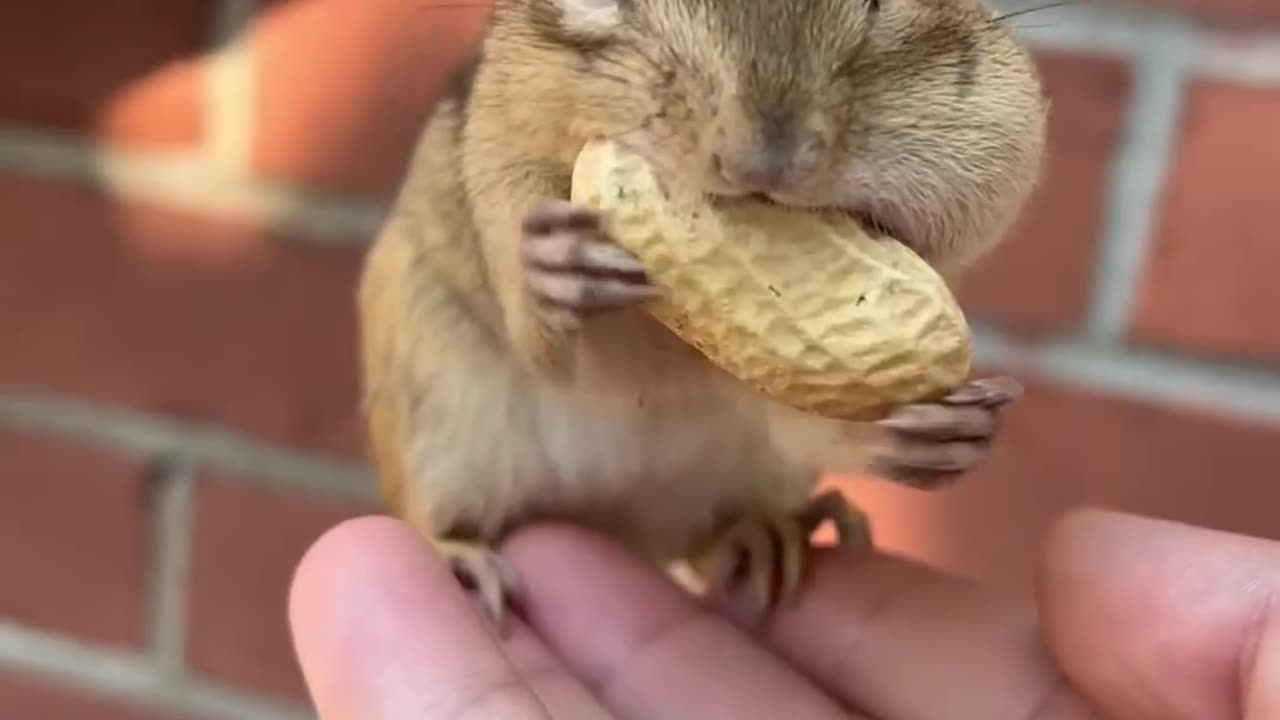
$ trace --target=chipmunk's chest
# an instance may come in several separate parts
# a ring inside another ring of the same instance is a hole
[[[537,401],[536,424],[540,444],[555,481],[558,507],[577,506],[596,521],[661,555],[679,551],[694,536],[707,531],[719,514],[793,495],[784,484],[796,473],[785,466],[771,443],[761,400],[737,381],[711,365],[700,354],[664,335],[640,324],[613,328],[619,333],[631,329],[633,336],[613,335],[614,346],[595,346],[586,366],[579,366],[578,386],[570,391],[544,387]]]
[[[618,535],[637,546],[663,556],[681,552],[692,538],[708,531],[719,515],[736,507],[751,504],[775,459],[759,421],[739,412],[732,391],[709,382],[700,388],[644,388],[629,408],[620,402],[582,404],[576,397],[543,397],[538,407],[537,431],[554,486],[545,488],[545,496],[531,499],[537,506],[550,499],[549,505]]]

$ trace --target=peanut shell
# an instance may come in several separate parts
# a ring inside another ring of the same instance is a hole
[[[972,363],[971,335],[963,313],[945,281],[911,249],[892,238],[870,235],[847,213],[810,211],[745,200],[723,203],[664,179],[643,157],[609,140],[593,140],[584,147],[573,172],[572,201],[603,211],[611,238],[639,258],[664,296],[650,304],[647,310],[672,332],[730,374],[780,403],[821,416],[850,420],[874,419],[903,404],[937,399],[968,379]]]

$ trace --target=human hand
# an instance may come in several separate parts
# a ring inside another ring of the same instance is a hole
[[[1120,720],[1272,720],[1280,717],[1280,544],[1136,517],[1090,511],[1071,515],[1052,533],[1039,576],[1039,607],[1025,607],[907,561],[876,555],[851,560],[829,551],[817,552],[812,574],[796,605],[777,613],[754,638],[599,537],[573,528],[537,527],[518,534],[504,549],[525,580],[527,622],[515,621],[506,641],[499,641],[445,566],[408,527],[387,518],[359,518],[333,529],[313,546],[298,568],[291,595],[290,616],[301,665],[321,720],[664,718],[852,718],[869,720],[1069,720],[1098,717]]]

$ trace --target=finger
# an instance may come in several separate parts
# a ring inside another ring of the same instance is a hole
[[[512,618],[509,634],[503,643],[507,654],[520,676],[541,702],[548,715],[556,720],[612,720],[616,717],[575,677],[571,674],[545,644],[523,621]],[[477,708],[474,712],[476,718],[507,717],[486,708]]]
[[[581,240],[565,235],[551,235],[524,243],[522,252],[526,260],[536,267],[551,271],[578,271],[599,274],[610,274],[639,276],[643,279],[645,266],[629,252],[618,246],[596,240]]]
[[[892,470],[903,471],[907,474],[916,473],[960,473],[973,467],[989,452],[989,447],[985,444],[967,442],[946,442],[930,443],[902,442],[876,460]]]
[[[529,210],[522,223],[522,231],[533,234],[545,234],[557,229],[578,229],[587,230],[599,228],[600,216],[596,211],[561,200],[548,200],[540,203]]]
[[[872,716],[908,720],[994,720],[1031,718],[1063,720],[1088,717],[1076,698],[1067,691],[1045,655],[1033,611],[1010,601],[1003,601],[960,579],[948,577],[907,561],[872,553],[853,555],[835,550],[815,550],[812,570],[796,603],[775,615],[767,630],[768,643],[775,651],[836,696]]]
[[[944,440],[973,440],[989,438],[995,434],[997,421],[995,414],[988,409],[977,407],[951,407],[939,405],[916,405],[900,408],[878,424],[909,438]]]
[[[1041,594],[1046,634],[1068,676],[1104,709],[1123,720],[1218,720],[1280,717],[1280,643],[1276,602],[1280,588],[1280,544],[1167,522],[1088,510],[1068,517],[1053,534],[1041,579]]]
[[[530,634],[517,628],[511,640],[513,660],[509,660],[492,629],[457,583],[447,565],[407,526],[386,518],[370,517],[349,521],[329,531],[314,544],[299,565],[290,591],[289,616],[301,667],[318,712],[324,720],[415,720],[488,716],[527,720],[569,717],[608,717],[582,686],[574,684]]]
[[[722,618],[705,610],[662,575],[593,534],[565,527],[539,527],[519,533],[505,550],[526,579],[526,614],[531,624],[577,676],[583,678],[609,706],[627,718],[696,718],[708,720],[795,717],[832,720],[852,717],[793,670],[769,654]]]
[[[600,277],[532,271],[527,274],[528,287],[541,299],[558,307],[601,308],[621,306],[655,298],[659,291],[653,286],[633,281]]]

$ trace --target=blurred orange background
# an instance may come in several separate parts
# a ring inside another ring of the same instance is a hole
[[[327,526],[375,507],[358,421],[353,291],[362,253],[404,168],[410,144],[443,78],[481,28],[487,4],[436,0],[46,0],[12,5],[0,27],[0,466],[0,707],[5,717],[186,718],[305,718],[305,694],[290,649],[284,612],[288,576],[305,547]],[[1015,234],[965,284],[961,293],[978,326],[983,370],[1014,373],[1028,383],[1028,395],[1009,411],[994,458],[952,490],[930,495],[870,480],[833,478],[869,508],[887,547],[1017,592],[1028,592],[1044,532],[1068,508],[1092,503],[1280,539],[1280,283],[1280,201],[1280,6],[1269,0],[1154,0],[1126,6],[1079,3],[1010,19],[1036,49],[1053,109],[1047,178]]]

